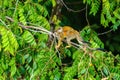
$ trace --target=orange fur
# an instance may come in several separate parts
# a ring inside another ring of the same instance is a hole
[[[57,48],[59,48],[64,38],[65,40],[65,37],[68,44],[69,45],[65,47],[70,47],[71,46],[70,41],[74,39],[75,39],[81,44],[83,43],[80,41],[84,41],[83,40],[80,36],[78,31],[73,29],[72,27],[68,26],[63,26],[65,27],[61,27],[56,30],[55,33],[58,39],[58,43],[56,47]]]

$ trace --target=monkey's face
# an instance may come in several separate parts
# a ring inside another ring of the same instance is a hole
[[[55,30],[54,34],[59,38],[62,36],[63,30],[61,26],[60,28],[59,28],[56,30]]]

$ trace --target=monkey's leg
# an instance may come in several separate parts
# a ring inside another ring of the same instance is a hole
[[[67,43],[68,45],[64,48],[68,48],[72,46],[71,45],[70,41],[71,43],[70,39],[67,39]]]
[[[76,38],[80,45],[81,44],[82,45],[83,44],[83,40],[80,36],[76,36]]]
[[[57,50],[59,48],[62,43],[61,41],[63,40],[59,39],[58,42],[58,43],[55,47]]]

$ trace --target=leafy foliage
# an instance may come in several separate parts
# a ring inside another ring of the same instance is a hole
[[[101,13],[101,24],[103,24],[106,28],[111,21],[113,23],[113,26],[112,27],[114,30],[117,29],[117,28],[120,25],[119,23],[119,18],[116,15],[120,13],[118,11],[116,12],[116,10],[117,8],[115,9],[115,7],[117,7],[118,5],[115,5],[117,3],[117,1],[113,1],[113,2],[111,2],[107,0],[102,0],[102,2],[103,4],[102,4],[102,7],[103,9],[102,9],[102,13]],[[119,4],[119,3],[118,4]]]
[[[22,36],[22,37],[26,43],[30,44],[32,46],[36,46],[37,44],[35,41],[34,37],[33,36],[29,31],[25,31]]]
[[[86,52],[81,49],[77,49],[74,47],[72,47],[68,49],[64,48],[64,44],[61,46],[59,50],[55,50],[55,45],[51,45],[50,47],[47,46],[48,36],[47,34],[39,33],[39,31],[35,30],[33,30],[21,27],[19,24],[27,26],[37,26],[39,29],[39,26],[43,27],[47,30],[50,30],[50,25],[49,21],[52,9],[57,5],[56,2],[58,0],[4,0],[0,0],[0,67],[0,80],[12,80],[16,79],[21,80],[21,79],[32,80],[70,80],[74,79],[85,80],[85,79],[89,80],[101,80],[102,78],[106,78],[115,80],[119,80],[120,78],[120,56],[118,55],[114,56],[111,51],[105,51],[105,52],[97,50],[92,50],[86,49]],[[88,5],[90,12],[89,10],[90,15],[97,16],[97,15],[101,10],[100,15],[100,25],[104,26],[105,27],[109,27],[115,30],[117,30],[120,25],[120,10],[119,5],[120,7],[120,1],[118,0],[83,0],[83,3]],[[87,26],[83,26],[85,27],[81,30],[80,36],[82,36],[84,40],[91,43],[90,47],[93,48],[104,48],[105,44],[102,41],[98,36],[97,32],[93,29],[91,25]],[[73,19],[74,18],[70,16],[68,17],[64,16],[65,12],[64,11],[62,12],[63,16],[61,16],[67,20],[62,21],[58,20],[62,24],[71,18]],[[12,22],[6,19],[6,15],[7,16],[11,17],[14,21]],[[107,43],[108,46],[112,46],[112,48],[114,48],[108,41]],[[61,25],[56,22],[57,26],[57,27]],[[70,0],[70,2],[74,2],[74,0]],[[76,17],[75,13],[73,17]]]
[[[98,37],[97,33],[90,28],[90,26],[87,26],[82,30],[81,35],[82,37],[83,35],[84,40],[88,41],[92,44],[90,45],[93,46],[95,48],[100,48],[98,47],[104,48],[104,44],[102,42]]]
[[[17,50],[19,46],[17,41],[13,33],[9,30],[8,30],[5,28],[1,26],[0,29],[1,27],[0,33],[1,31],[2,39],[2,48],[4,48],[4,51],[9,51],[13,56],[16,50]]]
[[[110,23],[114,24],[110,27],[113,28],[115,30],[119,27],[120,23],[119,24],[120,20],[119,22],[120,16],[119,18],[120,14],[119,16],[120,10],[119,11],[120,7],[119,9],[120,2],[116,0],[113,1],[109,0],[83,0],[84,4],[85,2],[91,6],[90,13],[91,14],[93,14],[95,16],[98,11],[99,9],[100,11],[100,5],[102,5],[101,19],[101,23],[104,27],[108,27]]]

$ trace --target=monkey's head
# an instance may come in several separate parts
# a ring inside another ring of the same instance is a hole
[[[61,36],[63,31],[62,27],[59,27],[59,28],[55,30],[54,34],[58,37],[60,37]]]
[[[63,32],[63,31],[62,27],[60,27],[55,31],[59,33]]]
[[[63,32],[63,31],[62,27],[58,27],[60,28],[56,29],[54,33],[56,34],[54,35],[58,35]]]

